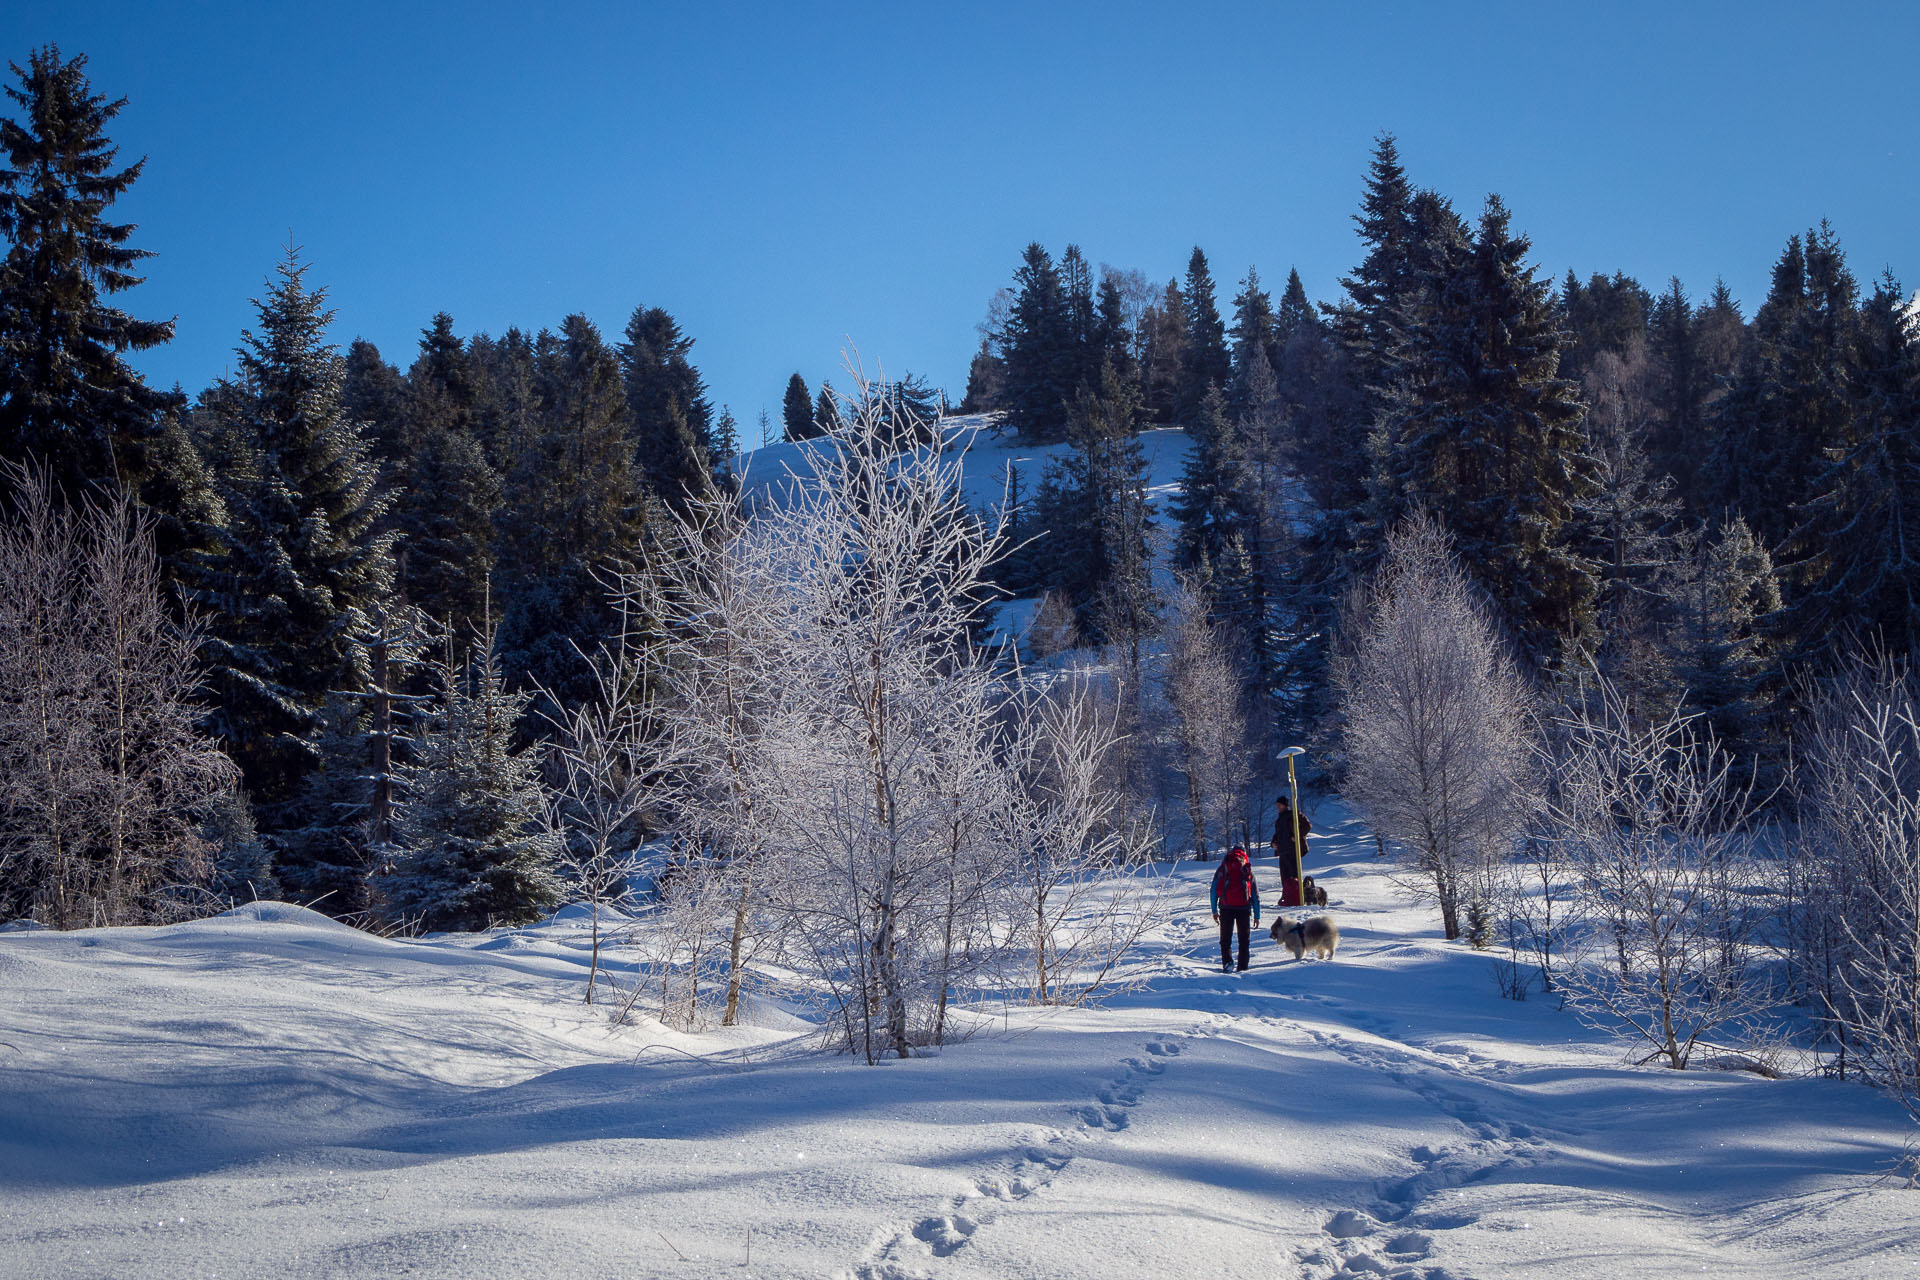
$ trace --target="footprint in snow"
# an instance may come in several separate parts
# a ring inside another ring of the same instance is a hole
[[[1084,1124],[1088,1127],[1109,1132],[1119,1132],[1129,1127],[1130,1121],[1125,1111],[1116,1107],[1102,1105],[1083,1108],[1080,1114]]]
[[[979,1225],[967,1216],[956,1214],[925,1219],[913,1227],[912,1233],[935,1257],[948,1257],[967,1243]]]

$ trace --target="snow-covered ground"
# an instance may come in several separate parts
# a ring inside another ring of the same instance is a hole
[[[1217,973],[1202,867],[1183,866],[1180,903],[1135,959],[1136,987],[1097,1009],[1027,1010],[938,1055],[873,1068],[819,1053],[776,1006],[761,1004],[754,1027],[687,1037],[646,1022],[619,1029],[579,1002],[584,936],[577,913],[533,929],[407,942],[378,940],[293,907],[257,906],[225,918],[170,928],[0,934],[0,1275],[11,1277],[467,1276],[1264,1277],[1912,1276],[1920,1272],[1920,1194],[1881,1177],[1910,1135],[1893,1105],[1859,1085],[1634,1067],[1549,1001],[1499,999],[1485,957],[1448,943],[1387,879],[1360,833],[1328,805],[1315,858],[1345,933],[1337,960],[1294,962],[1262,935],[1248,975]]]

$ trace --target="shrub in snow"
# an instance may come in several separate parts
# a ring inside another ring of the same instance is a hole
[[[1561,985],[1573,1010],[1588,1021],[1634,1038],[1647,1049],[1646,1058],[1680,1070],[1703,1047],[1753,1038],[1775,999],[1763,967],[1762,913],[1750,910],[1738,890],[1755,867],[1751,795],[1740,787],[1724,749],[1699,731],[1696,720],[1678,711],[1651,726],[1637,723],[1619,694],[1603,682],[1593,704],[1567,714],[1549,764],[1552,781],[1539,835],[1557,843],[1575,876],[1586,920],[1576,961],[1561,968]]]
[[[1803,874],[1794,937],[1800,972],[1841,1049],[1841,1071],[1852,1065],[1899,1097],[1920,1122],[1920,683],[1907,663],[1882,659],[1858,661],[1814,699],[1804,738],[1800,775],[1802,838],[1795,869]]]

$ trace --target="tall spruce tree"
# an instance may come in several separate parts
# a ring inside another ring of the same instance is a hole
[[[503,477],[514,471],[523,454],[539,439],[544,408],[533,340],[517,328],[511,328],[497,340],[481,333],[469,342],[469,356],[476,384],[475,433],[492,468]]]
[[[708,491],[718,458],[712,411],[702,379],[689,358],[693,342],[665,309],[641,307],[635,309],[618,350],[621,378],[632,422],[641,472],[653,494],[678,510]]]
[[[818,433],[813,413],[813,401],[801,373],[795,372],[790,378],[784,393],[782,412],[784,437],[787,441],[796,442],[814,438]]]
[[[1899,284],[1889,275],[1880,280],[1861,311],[1859,337],[1849,381],[1854,416],[1844,445],[1831,451],[1789,544],[1793,571],[1803,586],[1795,593],[1788,628],[1803,655],[1828,658],[1849,640],[1872,640],[1893,654],[1920,650],[1920,333]]]
[[[1232,362],[1227,348],[1225,324],[1221,318],[1208,262],[1202,250],[1197,245],[1191,253],[1185,277],[1184,296],[1187,308],[1186,343],[1181,359],[1178,398],[1175,408],[1175,421],[1184,427],[1194,423],[1211,388],[1227,389],[1232,380]]]
[[[1137,381],[1134,351],[1134,337],[1127,318],[1127,306],[1119,275],[1113,269],[1103,266],[1096,307],[1092,360],[1096,378],[1103,363],[1111,363],[1122,380]]]
[[[820,389],[816,396],[813,412],[816,438],[835,435],[842,429],[843,419],[838,398],[829,381],[823,379]]]
[[[1005,368],[1005,406],[1011,426],[1026,440],[1037,442],[1059,441],[1065,432],[1074,365],[1065,293],[1060,274],[1045,247],[1034,241],[1024,249],[1022,263],[1015,275],[1014,299],[998,339]]]
[[[1271,382],[1278,352],[1276,320],[1270,295],[1260,287],[1257,271],[1251,266],[1234,301],[1230,354],[1232,373],[1226,388],[1228,418],[1237,425],[1244,421],[1255,401],[1250,386],[1264,368],[1266,381]]]
[[[1228,540],[1244,539],[1251,523],[1242,503],[1242,466],[1234,430],[1229,424],[1225,397],[1216,385],[1203,402],[1189,434],[1192,442],[1183,466],[1180,491],[1171,508],[1177,524],[1176,555],[1183,567],[1195,571],[1203,562],[1214,567],[1222,564]]]
[[[1376,438],[1376,528],[1388,527],[1406,508],[1421,507],[1441,518],[1456,539],[1462,555],[1501,606],[1524,652],[1537,666],[1557,667],[1568,643],[1583,644],[1591,627],[1596,586],[1592,567],[1575,544],[1575,511],[1595,490],[1594,464],[1582,428],[1582,408],[1572,384],[1557,376],[1561,333],[1548,287],[1525,261],[1528,239],[1511,231],[1509,213],[1497,197],[1489,197],[1471,246],[1460,245],[1442,206],[1429,203],[1415,214],[1429,229],[1417,266],[1424,279],[1419,304],[1408,309],[1392,358],[1393,385]]]
[[[1152,423],[1169,424],[1176,420],[1189,339],[1189,308],[1177,280],[1168,281],[1160,298],[1146,309],[1141,320],[1139,377],[1145,420]]]
[[[105,130],[126,102],[96,93],[84,72],[86,57],[64,58],[52,43],[31,54],[26,68],[9,64],[20,85],[5,90],[23,116],[0,120],[0,141],[8,160],[0,172],[0,232],[8,246],[0,265],[0,460],[42,464],[70,497],[92,484],[138,485],[148,471],[147,451],[161,434],[161,414],[171,400],[147,387],[125,361],[126,352],[150,349],[172,338],[173,322],[139,321],[106,300],[141,283],[133,269],[151,253],[129,246],[134,224],[109,222],[106,211],[139,178],[145,159],[116,170],[118,151]]]
[[[1858,328],[1857,289],[1831,228],[1825,226],[1791,240],[1775,266],[1770,294],[1756,316],[1739,368],[1713,414],[1713,448],[1706,466],[1706,489],[1722,508],[1742,514],[1764,546],[1779,548],[1800,520],[1799,509],[1812,497],[1832,451],[1845,449],[1854,410],[1847,380],[1854,362]]]
[[[390,536],[382,531],[385,501],[378,491],[376,466],[361,426],[341,412],[342,361],[325,338],[333,313],[325,307],[325,290],[308,290],[297,250],[289,249],[258,309],[258,330],[244,333],[237,380],[201,398],[220,463],[217,473],[230,523],[224,554],[200,603],[211,614],[215,727],[239,763],[269,835],[285,827],[287,809],[317,758],[313,741],[328,693],[366,684],[365,652],[352,638],[370,606],[386,598],[394,586]]]
[[[521,451],[506,479],[499,526],[500,582],[505,600],[497,648],[507,681],[516,688],[538,685],[566,702],[590,693],[591,673],[582,654],[592,653],[617,625],[603,581],[608,570],[636,564],[646,523],[647,496],[639,471],[616,357],[591,321],[578,313],[565,318],[559,335],[542,332],[534,347],[540,413],[536,435]]]
[[[453,333],[451,317],[443,312],[422,333],[419,354],[407,377],[406,430],[398,471],[400,482],[393,513],[399,585],[402,599],[441,623],[465,631],[479,624],[494,563],[493,525],[502,497],[502,479],[489,462],[477,431],[478,379],[462,341]]]
[[[1319,327],[1319,315],[1308,298],[1297,269],[1290,269],[1281,300],[1274,314],[1275,337],[1283,345],[1305,329]]]
[[[364,424],[364,432],[390,479],[404,468],[410,415],[410,397],[406,377],[383,358],[375,343],[358,337],[349,344],[343,366],[341,409],[346,418]]]

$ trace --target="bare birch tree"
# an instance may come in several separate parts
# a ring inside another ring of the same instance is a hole
[[[1523,817],[1517,794],[1527,760],[1526,692],[1454,555],[1447,533],[1435,519],[1416,512],[1390,533],[1383,563],[1351,625],[1351,649],[1335,666],[1335,681],[1343,702],[1349,772],[1346,792],[1385,837],[1409,851],[1416,874],[1410,885],[1439,906],[1446,938],[1459,938],[1461,908],[1484,888],[1496,860],[1510,849]]]

